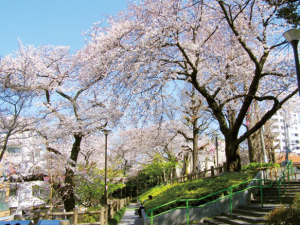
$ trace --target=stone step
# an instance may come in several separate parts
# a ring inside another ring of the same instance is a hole
[[[222,224],[222,223],[224,224],[239,225],[243,224],[244,225],[248,225],[253,224],[253,223],[238,219],[234,218],[231,218],[224,215],[220,215],[222,216],[216,216],[212,219],[208,219],[204,220],[204,224],[213,224],[209,222],[213,221],[215,225],[216,224],[218,224],[215,222],[218,222]],[[265,223],[260,223],[263,224]]]
[[[276,197],[272,198],[264,198],[263,200],[264,204],[278,204],[280,203],[279,198],[275,198]],[[291,204],[293,202],[294,198],[295,197],[282,197],[281,199],[281,203],[286,204]],[[261,202],[261,200],[259,199],[258,199],[251,200],[251,203],[254,204],[260,204]]]
[[[260,223],[264,224],[265,222],[265,220],[264,215],[263,215],[259,217],[252,216],[248,215],[245,215],[237,213],[233,213],[232,218],[235,219],[242,221],[244,221],[251,224],[256,224]],[[227,216],[230,221],[231,217],[230,213],[227,213],[222,215]]]
[[[300,186],[300,182],[285,182],[285,186],[299,187]],[[273,187],[278,187],[278,184],[277,183],[273,183]],[[266,186],[269,186],[271,184],[265,183]],[[283,184],[282,182],[280,186],[284,186],[284,182]]]
[[[299,190],[300,188],[300,186],[290,186],[286,185],[284,189],[284,186],[280,186],[280,190],[286,189],[289,190],[294,190],[292,189],[297,190]],[[264,191],[269,190],[279,190],[279,187],[275,186],[277,187],[267,187],[263,188]]]
[[[222,215],[216,216],[212,218],[205,219],[202,224],[216,224],[220,225],[231,224],[235,225],[258,224],[265,224],[265,216],[277,207],[281,207],[279,199],[279,189],[276,184],[272,187],[263,189],[263,198],[264,202],[263,207],[261,207],[260,192],[255,196],[255,199],[251,200],[251,204],[246,206],[241,207],[233,210],[233,214],[231,217],[230,213],[223,213]],[[292,203],[296,194],[300,192],[300,181],[287,183],[286,182],[285,191],[283,186],[281,186],[281,203],[286,204],[285,207],[288,207],[288,204]]]
[[[245,206],[235,209],[233,211],[232,219],[230,213],[222,214],[223,215],[212,217],[214,218],[205,219],[202,224],[217,224],[221,225],[230,224],[239,225],[244,224],[265,224],[265,220],[264,216],[268,214],[271,210],[273,210],[277,207],[279,207],[282,205],[278,204],[265,204],[262,208],[260,204],[253,204]]]
[[[204,223],[198,223],[198,225],[202,224],[207,225],[228,225],[228,223],[224,223],[213,219],[211,218],[207,218],[209,219],[206,219],[202,222]]]
[[[262,217],[268,214],[270,212],[268,211],[263,212],[257,211],[255,211],[250,209],[246,209],[238,208],[239,209],[234,209],[233,212],[235,214],[250,216],[255,217]]]
[[[299,180],[295,181],[296,180],[290,180],[290,182],[287,180],[284,182],[289,185],[294,185],[299,186],[300,185],[300,181]],[[266,185],[270,185],[271,183],[266,181],[264,184]],[[277,186],[277,182],[275,180],[273,183],[274,186]],[[283,181],[282,184],[283,186]]]
[[[281,194],[286,193],[290,193],[294,194],[300,192],[300,188],[298,189],[289,189],[285,188],[287,189],[281,189],[280,192]],[[264,190],[262,191],[264,195],[265,194],[279,194],[279,189],[273,189],[271,190]],[[258,195],[260,195],[260,191],[259,190]]]
[[[264,193],[263,191],[263,196],[264,200],[266,198],[279,198],[279,193]],[[291,192],[281,193],[281,197],[295,197],[296,194],[300,192],[300,191],[298,192]],[[258,194],[257,193],[256,198],[259,198],[260,200],[260,194]]]
[[[263,208],[262,206],[261,208],[261,204],[250,204],[252,205],[248,205],[240,207],[239,209],[245,210],[253,212],[260,212],[267,213],[267,214],[271,211],[275,209],[277,207],[281,207],[281,204],[264,204]]]
[[[279,198],[279,189],[277,188],[265,188],[267,189],[263,189],[263,201],[267,203],[280,203]],[[281,203],[292,203],[296,194],[300,192],[300,189],[299,191],[296,189],[292,189],[286,188],[285,191],[282,188],[281,191]],[[260,197],[261,199],[261,195],[259,191],[256,195],[254,200],[251,201],[254,203],[259,203],[261,202]]]
[[[207,219],[202,223],[198,223],[198,225],[206,225],[204,224],[213,225],[228,225],[228,223],[224,223],[219,221],[214,220],[214,219],[209,218]]]
[[[284,189],[284,186],[281,186],[280,189],[280,191],[285,190],[299,190],[300,188],[299,186],[286,186]],[[277,187],[266,187],[268,188],[264,188],[261,190],[266,191],[279,191],[279,188]]]

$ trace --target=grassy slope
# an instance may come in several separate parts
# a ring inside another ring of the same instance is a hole
[[[148,190],[139,196],[140,201],[146,200],[148,195],[153,195],[153,200],[145,202],[145,209],[147,210],[158,206],[177,199],[198,199],[221,190],[251,179],[257,174],[255,173],[242,173],[229,173],[221,177],[201,179],[178,184],[162,186],[158,186]],[[222,195],[220,194],[212,198],[205,200],[208,201],[218,198]],[[202,203],[200,202],[194,202],[195,205]],[[165,207],[163,211],[168,209],[171,207]],[[248,185],[246,184],[244,187]]]

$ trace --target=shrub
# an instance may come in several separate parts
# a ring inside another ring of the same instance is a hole
[[[253,170],[259,170],[265,168],[270,168],[279,167],[281,166],[277,163],[249,163],[251,164],[242,167],[243,172],[244,171]]]
[[[78,223],[93,223],[99,221],[99,215],[95,214],[90,215],[86,214],[82,214],[84,215],[79,215],[78,218]],[[93,206],[95,207],[91,207],[86,211],[89,212],[94,211],[98,211],[100,210],[100,206]]]
[[[78,223],[94,223],[99,221],[99,214],[87,215],[89,214],[78,215]],[[115,216],[111,219],[108,219],[108,225],[117,225],[121,220],[126,210],[127,206],[125,206],[117,212]],[[100,206],[98,207],[90,207],[88,211],[98,211],[100,210]]]
[[[266,224],[269,225],[300,225],[300,194],[297,194],[292,204],[287,208],[286,208],[283,206],[280,207],[270,212],[270,214],[266,216]]]
[[[108,219],[108,225],[116,225],[120,222],[122,218],[125,213],[126,209],[126,206],[124,207],[120,210],[119,210],[115,216],[114,215],[113,219]]]

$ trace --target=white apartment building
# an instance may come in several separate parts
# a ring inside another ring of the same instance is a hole
[[[279,110],[272,118],[271,133],[272,131],[275,135],[275,139],[274,144],[276,153],[277,152],[285,152],[287,147],[288,147],[290,151],[296,153],[300,155],[300,133],[299,118],[299,114],[295,112],[291,112],[291,111],[288,112],[284,110]]]
[[[22,215],[22,211],[27,208],[34,206],[38,206],[46,203],[36,196],[36,187],[41,186],[45,183],[43,181],[12,183],[10,181],[10,176],[16,176],[19,174],[27,175],[27,171],[32,173],[32,168],[40,162],[43,158],[40,153],[40,149],[35,146],[31,144],[35,142],[32,138],[28,137],[22,133],[18,133],[11,138],[13,139],[9,141],[6,151],[0,164],[0,196],[3,196],[0,200],[0,215],[1,213],[13,208],[11,212],[10,218],[5,214],[5,216],[0,216],[0,222],[3,220],[12,219],[14,214]],[[0,135],[5,135],[5,132],[1,132]]]

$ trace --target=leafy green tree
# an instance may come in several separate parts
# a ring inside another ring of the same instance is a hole
[[[166,182],[167,181],[167,177],[170,177],[173,170],[177,165],[178,163],[176,159],[175,158],[171,158],[167,161],[164,157],[158,154],[156,155],[155,155],[153,160],[152,163],[145,166],[142,173],[149,177],[156,178],[157,178],[157,183],[159,184],[162,182],[160,181]]]
[[[105,183],[104,178],[104,169],[101,170],[97,168],[95,163],[84,167],[79,165],[80,174],[75,178],[76,186],[75,191],[78,202],[82,205],[86,207],[94,207],[102,203],[102,201],[104,194]],[[124,186],[123,182],[119,182],[122,178],[122,171],[116,169],[113,167],[107,168],[107,175],[108,179],[107,186],[107,192],[109,196],[117,190],[123,188]]]
[[[298,0],[266,0],[266,2],[272,6],[276,6],[278,9],[277,13],[276,14],[278,18],[280,18],[285,19],[287,23],[294,25],[296,27],[300,25],[300,1]]]

